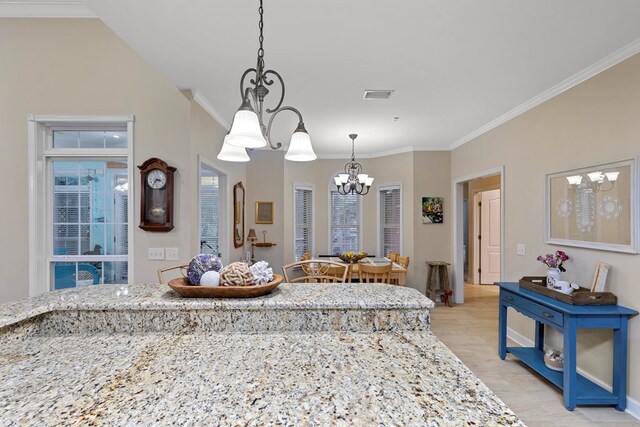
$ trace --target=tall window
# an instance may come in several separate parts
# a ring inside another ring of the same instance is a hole
[[[31,221],[30,230],[30,252],[34,255],[30,263],[30,291],[32,295],[45,291],[104,283],[129,283],[129,265],[130,179],[132,171],[129,159],[131,148],[130,133],[133,117],[103,118],[98,117],[66,119],[56,116],[39,120],[35,115],[30,121],[30,144],[31,174],[35,180],[35,188],[30,198]]]
[[[200,253],[206,253],[218,255],[220,253],[219,230],[219,207],[220,183],[219,176],[213,171],[201,166],[200,176]]]
[[[356,194],[341,195],[337,191],[334,185],[330,191],[330,253],[335,254],[341,252],[361,250],[360,230],[361,222],[361,196]]]
[[[379,216],[379,244],[380,256],[384,256],[390,251],[401,252],[401,190],[400,185],[388,185],[386,186],[380,186],[378,192]]]
[[[309,186],[295,184],[294,187],[294,252],[295,260],[300,260],[305,252],[312,252],[313,236],[313,188]]]

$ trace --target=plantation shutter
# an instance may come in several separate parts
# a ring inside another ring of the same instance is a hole
[[[294,243],[295,259],[297,261],[301,259],[305,252],[312,250],[312,212],[313,208],[312,203],[312,188],[303,186],[295,185],[295,192],[294,216],[295,220],[295,239]]]
[[[348,251],[360,251],[360,208],[361,196],[356,194],[341,195],[336,191],[331,191],[330,224],[331,228],[330,232],[331,240],[330,254],[335,254]]]
[[[401,192],[399,186],[380,187],[379,196],[380,222],[379,226],[380,244],[380,256],[385,256],[390,251],[401,253],[401,239],[401,214],[400,210],[401,202]]]

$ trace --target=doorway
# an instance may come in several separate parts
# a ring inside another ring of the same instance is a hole
[[[503,255],[504,239],[504,169],[501,167],[454,180],[454,211],[455,223],[454,227],[453,260],[454,301],[459,304],[464,302],[465,282],[475,284],[493,284],[493,282],[500,281],[504,270],[504,259]]]
[[[227,218],[226,212],[227,212],[226,206],[227,183],[226,174],[218,170],[201,157],[199,163],[198,188],[198,202],[199,207],[198,224],[198,246],[197,253],[204,253],[213,254],[226,260],[229,255],[227,233],[221,231],[226,230]]]

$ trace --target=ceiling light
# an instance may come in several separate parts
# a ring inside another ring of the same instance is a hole
[[[275,150],[283,147],[281,143],[272,144],[270,133],[273,120],[280,113],[284,111],[291,111],[298,116],[299,123],[292,136],[289,148],[284,158],[291,161],[311,161],[317,158],[314,151],[301,114],[296,108],[289,106],[282,106],[285,92],[285,86],[282,77],[275,71],[271,69],[265,70],[263,42],[263,1],[260,0],[259,13],[259,47],[256,67],[245,70],[241,77],[240,86],[240,91],[242,98],[242,104],[234,116],[231,128],[225,140],[218,158],[224,160],[225,145],[246,148],[258,148],[268,146]],[[264,108],[264,99],[269,93],[269,88],[277,79],[281,89],[280,98],[274,109]],[[266,115],[270,114],[268,125],[265,126]],[[245,87],[245,82],[249,76],[249,87]],[[248,161],[248,155],[246,160],[229,160],[232,161]]]
[[[337,188],[338,193],[343,195],[352,194],[366,195],[368,193],[374,179],[374,178],[366,174],[362,173],[362,168],[361,164],[355,161],[354,144],[357,134],[350,134],[349,137],[352,143],[352,149],[351,162],[346,164],[344,169],[345,173],[341,173],[334,177],[334,182]]]
[[[240,147],[232,145],[228,143],[229,135],[228,133],[224,139],[224,141],[221,150],[217,156],[218,159],[220,160],[232,162],[246,162],[251,161],[247,153],[245,148]]]

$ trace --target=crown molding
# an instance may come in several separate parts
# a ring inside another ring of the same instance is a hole
[[[193,90],[192,93],[193,98],[206,112],[226,130],[230,130],[230,123],[226,120],[223,117],[213,106],[201,93],[196,90]]]
[[[454,142],[449,147],[450,150],[457,148],[491,130],[524,113],[581,83],[617,64],[640,52],[640,39],[637,39],[599,61],[573,75],[522,104]]]
[[[0,0],[0,17],[13,18],[97,18],[96,14],[79,0],[75,1],[46,1],[40,0],[30,1]]]

